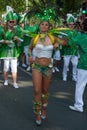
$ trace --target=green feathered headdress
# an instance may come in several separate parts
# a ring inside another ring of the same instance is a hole
[[[9,20],[14,20],[13,14],[13,10],[12,7],[8,6],[6,6],[6,20],[9,21],[7,20],[11,21]]]
[[[9,21],[14,20],[13,13],[10,11],[9,11],[6,16],[6,20]]]
[[[20,16],[19,24],[20,23],[25,23],[26,12],[25,14],[24,12],[24,14]]]
[[[13,18],[16,22],[18,19],[18,17],[16,13],[13,13]]]
[[[75,19],[73,15],[71,14],[67,14],[67,20],[66,20],[68,24],[73,23],[74,23]]]

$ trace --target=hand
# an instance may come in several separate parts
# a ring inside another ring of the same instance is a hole
[[[16,36],[14,36],[14,40],[18,41],[18,37]]]
[[[33,57],[31,56],[28,58],[29,64],[32,64],[33,62]]]
[[[5,43],[5,40],[0,40],[1,45],[3,43]]]
[[[10,44],[10,41],[9,40],[5,40],[5,44]]]
[[[57,43],[55,43],[53,47],[55,49],[59,47],[59,44]]]

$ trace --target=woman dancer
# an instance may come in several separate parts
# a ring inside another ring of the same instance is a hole
[[[48,32],[49,30],[49,22],[47,20],[43,20],[39,25],[39,33],[36,37],[32,39],[29,47],[29,63],[33,64],[32,65],[32,76],[34,91],[34,111],[36,115],[36,123],[37,125],[41,125],[42,122],[41,119],[45,119],[47,115],[46,114],[46,108],[48,104],[48,100],[49,92],[48,92],[50,84],[52,77],[52,61],[51,63],[53,49],[55,49],[60,45],[58,44],[67,45],[67,41],[66,39],[62,39],[57,37],[55,37]],[[33,48],[35,48],[36,56],[35,60],[33,62],[32,52]]]

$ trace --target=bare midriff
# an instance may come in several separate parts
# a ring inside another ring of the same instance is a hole
[[[44,58],[46,57],[40,58],[36,57],[35,59],[35,63],[41,66],[47,66],[51,63],[51,59],[49,58]]]

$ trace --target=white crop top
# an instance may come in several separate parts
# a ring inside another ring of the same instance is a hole
[[[42,57],[51,58],[52,57],[53,45],[49,45],[45,46],[42,44],[36,44],[35,48],[36,56],[36,57],[41,58]]]

